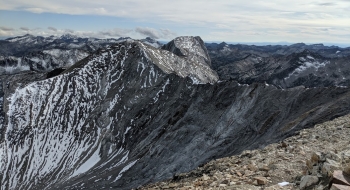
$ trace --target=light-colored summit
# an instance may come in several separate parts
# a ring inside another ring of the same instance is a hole
[[[148,47],[146,48],[144,44],[140,43],[140,45],[143,49],[147,56],[149,58],[160,68],[166,73],[174,73],[181,77],[190,77],[193,81],[193,83],[198,84],[213,83],[217,82],[219,78],[216,72],[211,69],[211,64],[209,56],[207,51],[204,45],[204,43],[200,37],[193,37],[188,36],[184,37],[180,37],[176,38],[167,44],[161,49],[152,48]]]

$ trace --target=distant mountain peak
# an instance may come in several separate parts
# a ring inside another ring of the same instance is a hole
[[[310,44],[313,46],[324,46],[324,44],[322,43],[319,43],[315,44]]]
[[[140,41],[147,44],[152,46],[156,48],[160,48],[162,45],[161,43],[154,39],[150,37],[146,37],[145,39],[141,39]]]
[[[36,37],[30,34],[24,34],[26,35],[12,37],[5,39],[7,40],[16,39],[23,38],[34,37]]]
[[[154,38],[148,37],[147,37],[144,39],[150,42],[157,42]]]
[[[68,34],[64,34],[59,38],[62,39],[75,39],[80,38],[78,36],[67,33]]]

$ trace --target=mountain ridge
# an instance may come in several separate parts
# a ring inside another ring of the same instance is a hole
[[[231,80],[220,81],[215,71],[211,69],[207,61],[214,60],[202,53],[196,54],[198,48],[205,48],[201,40],[196,37],[179,37],[177,43],[171,43],[161,50],[139,41],[127,40],[99,49],[68,68],[49,77],[46,72],[27,71],[11,75],[0,75],[2,101],[1,115],[4,121],[0,126],[2,133],[0,140],[0,177],[2,188],[7,189],[97,189],[101,188],[126,189],[169,178],[178,173],[186,172],[213,159],[235,154],[247,149],[258,148],[283,139],[301,129],[310,127],[314,124],[350,113],[350,92],[348,88],[334,86],[313,88],[295,87],[283,89],[262,82],[246,84]],[[181,56],[172,53],[169,49],[181,52]],[[181,40],[187,43],[182,46]]]

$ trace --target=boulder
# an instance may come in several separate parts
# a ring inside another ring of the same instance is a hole
[[[268,181],[265,177],[254,177],[254,178],[257,182],[258,185],[266,185]]]
[[[317,176],[305,175],[307,176],[303,176],[300,183],[300,189],[302,189],[302,190],[314,185],[318,183],[319,179]]]
[[[333,178],[332,183],[335,184],[345,185],[349,186],[350,189],[350,176],[345,173],[344,172],[340,170],[337,170],[333,172]]]
[[[343,185],[337,184],[332,184],[331,188],[329,189],[332,190],[350,190],[350,186]]]

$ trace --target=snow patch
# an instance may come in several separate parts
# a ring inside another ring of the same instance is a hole
[[[113,182],[115,182],[121,178],[123,173],[130,169],[138,160],[136,160],[129,163],[129,164],[122,169],[116,178]]]
[[[99,149],[96,149],[96,150],[92,156],[83,164],[73,173],[71,177],[73,177],[82,173],[84,173],[90,169],[97,164],[100,160],[101,159],[99,155]]]
[[[313,56],[307,55],[307,58],[310,59],[315,60],[315,58],[311,57]]]

